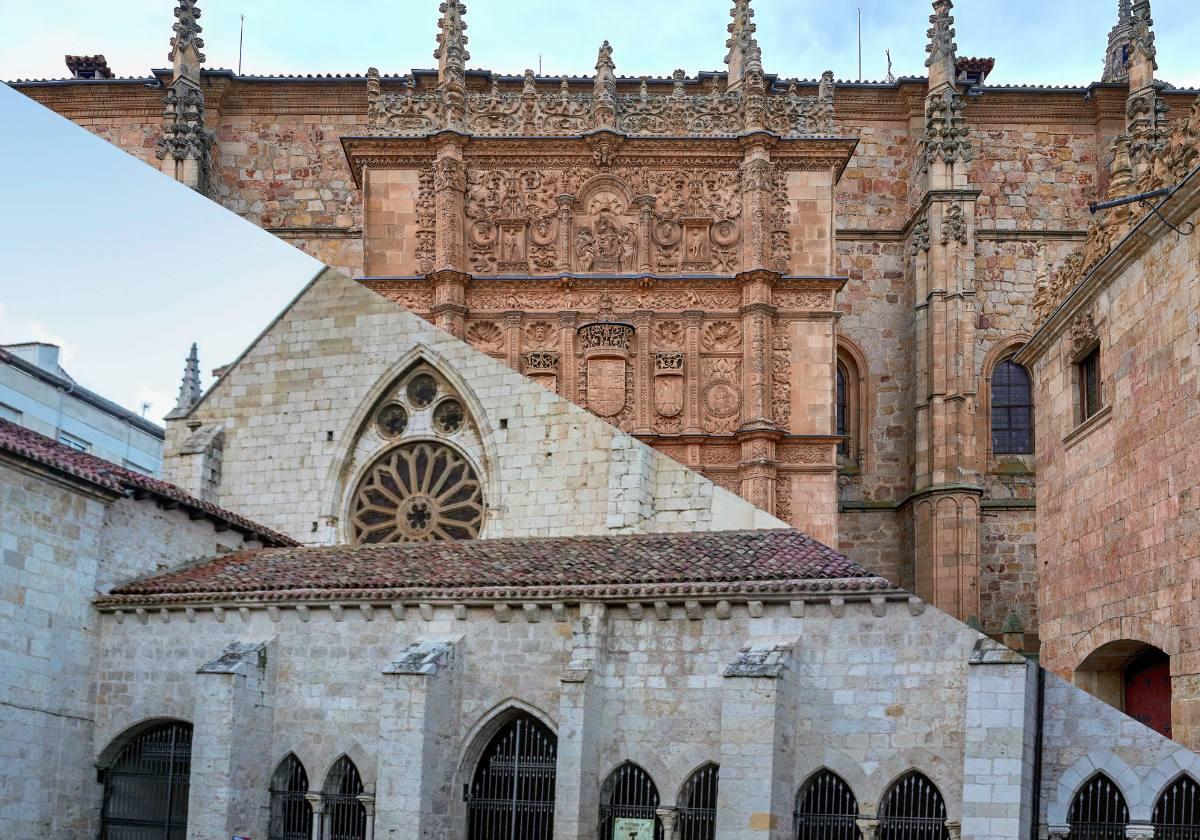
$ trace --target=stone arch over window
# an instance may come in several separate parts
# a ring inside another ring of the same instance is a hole
[[[1124,840],[1130,820],[1129,809],[1121,789],[1105,772],[1097,772],[1084,783],[1075,793],[1067,819],[1072,837],[1087,838],[1091,840]]]
[[[708,762],[692,772],[682,785],[676,800],[676,829],[674,837],[678,840],[714,840],[716,833],[716,819],[719,782],[719,765],[714,762]]]
[[[1187,773],[1181,773],[1164,789],[1156,799],[1151,821],[1155,831],[1155,837],[1167,840],[1197,840],[1200,836],[1200,785],[1195,778]]]
[[[368,409],[360,413],[352,447],[345,456],[340,482],[343,487],[343,539],[351,543],[374,543],[469,539],[478,538],[485,524],[488,494],[485,450],[480,407],[461,383],[422,355],[414,358],[382,387],[373,391]]]
[[[272,775],[270,786],[270,808],[268,840],[311,840],[313,828],[313,805],[308,801],[309,779],[303,764],[294,753],[289,753],[276,767]]]
[[[842,335],[837,335],[835,389],[835,433],[845,437],[837,448],[839,465],[843,467],[856,467],[862,470],[870,470],[869,421],[873,413],[869,369],[865,355],[855,342]]]
[[[557,736],[547,725],[528,712],[516,711],[489,738],[475,766],[467,792],[467,840],[491,840],[496,837],[523,838],[527,840],[550,840],[553,834],[557,751]]]
[[[878,810],[879,822],[879,840],[949,840],[946,805],[940,790],[929,778],[919,771],[911,770],[892,783],[884,794]]]
[[[861,840],[862,836],[858,827],[859,807],[857,798],[850,786],[840,775],[827,768],[821,768],[804,781],[797,793],[794,815],[794,840]]]
[[[369,805],[374,805],[367,793],[356,763],[344,753],[332,765],[326,775],[322,787],[315,821],[318,825],[314,833],[321,838],[336,838],[340,840],[366,840],[368,833]]]
[[[987,352],[981,369],[982,381],[979,390],[979,404],[977,432],[982,457],[981,470],[987,471],[999,466],[996,459],[1005,459],[1032,470],[1032,457],[1022,460],[1020,456],[1032,456],[1034,440],[1033,387],[1032,376],[1027,369],[1013,361],[1014,356],[1027,342],[1029,337],[1025,332],[1006,337],[995,343]],[[1012,429],[1014,417],[1018,433],[1015,438],[1008,434]],[[1019,432],[1020,428],[1028,428],[1027,436]],[[1002,439],[997,447],[997,432]],[[994,409],[998,410],[1002,416],[998,417]],[[1027,419],[1022,409],[1028,410]]]
[[[1078,793],[1091,778],[1102,775],[1113,782],[1127,799],[1127,803],[1132,806],[1134,818],[1143,820],[1149,818],[1149,805],[1144,803],[1139,776],[1119,757],[1108,750],[1098,750],[1081,757],[1060,775],[1054,787],[1054,793],[1047,805],[1047,821],[1052,831],[1056,828],[1064,832],[1068,829],[1070,811]]]
[[[1168,653],[1154,645],[1133,639],[1121,639],[1108,642],[1096,648],[1078,664],[1074,674],[1074,683],[1099,699],[1120,710],[1169,739],[1172,731],[1171,705],[1172,701],[1171,659]]]
[[[109,760],[102,762],[103,801],[101,813],[101,834],[106,837],[116,837],[132,831],[145,840],[173,840],[186,834],[191,764],[192,724],[177,720],[146,721],[122,733],[105,752]]]
[[[657,814],[661,802],[658,789],[650,775],[645,769],[631,761],[625,761],[610,772],[601,785],[599,817],[599,838],[612,838],[618,820],[636,820],[654,823],[654,840],[664,840],[664,828]]]

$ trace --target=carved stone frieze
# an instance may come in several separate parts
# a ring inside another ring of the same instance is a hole
[[[789,423],[791,415],[791,346],[790,335],[786,328],[786,322],[777,319],[773,329],[773,350],[771,358],[771,404],[772,416],[777,424],[785,426]]]
[[[809,465],[820,465],[831,464],[829,452],[830,446],[823,444],[781,444],[777,449],[777,459],[784,464]]]

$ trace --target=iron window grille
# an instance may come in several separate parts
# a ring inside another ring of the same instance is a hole
[[[309,781],[302,763],[290,753],[278,766],[273,776],[271,786],[270,820],[268,840],[311,840],[313,820],[312,806],[305,797],[309,790]]]
[[[841,777],[829,770],[821,770],[802,787],[797,796],[794,823],[796,840],[861,840],[861,833],[857,825],[859,809],[856,797],[848,785]]]
[[[522,713],[493,736],[477,765],[471,785],[466,793],[469,840],[550,840],[553,833],[555,795],[557,740],[553,732],[531,715]]]
[[[1200,786],[1192,777],[1185,775],[1175,780],[1160,796],[1155,805],[1152,818],[1155,840],[1200,840]]]
[[[104,791],[101,818],[101,840],[186,840],[192,730],[192,725],[181,722],[173,722],[146,730],[135,737],[124,747],[103,774]]]
[[[663,840],[663,827],[657,816],[660,799],[657,787],[648,773],[639,766],[631,762],[625,762],[613,770],[606,779],[601,789],[601,798],[598,836],[599,840],[613,840],[615,821],[620,818],[650,820],[655,822],[654,840]]]
[[[991,379],[991,414],[993,453],[997,455],[1016,454],[1029,454],[1033,452],[1033,436],[1031,384],[1029,375],[1025,368],[1015,363],[1010,359],[1005,359],[994,368]]]
[[[1105,774],[1101,773],[1092,777],[1074,796],[1068,818],[1072,840],[1123,840],[1126,835],[1126,828],[1129,822],[1129,811],[1124,797],[1118,786]]]
[[[363,783],[355,765],[347,756],[342,756],[329,771],[322,792],[321,840],[366,840],[367,815],[365,807],[358,797],[364,793]]]
[[[885,797],[880,813],[879,840],[950,840],[946,824],[947,815],[944,800],[937,787],[929,779],[919,772],[911,772],[900,779],[891,787]]]
[[[681,790],[677,808],[676,837],[680,840],[714,840],[716,833],[716,816],[719,776],[719,766],[713,763],[708,763],[695,771],[685,782]]]

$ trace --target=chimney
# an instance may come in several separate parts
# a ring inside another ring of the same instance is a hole
[[[105,56],[99,55],[83,56],[65,55],[65,61],[72,78],[77,79],[111,79],[115,76],[108,66]]]

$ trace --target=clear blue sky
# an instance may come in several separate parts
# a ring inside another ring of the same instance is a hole
[[[320,268],[318,262],[7,87],[0,85],[0,180],[4,200],[0,205],[0,252],[6,262],[0,274],[0,344],[41,339],[64,347],[63,367],[81,384],[139,413],[143,402],[152,403],[146,417],[157,421],[173,407],[190,342],[198,341],[206,385],[210,368],[232,361]]]
[[[591,72],[600,40],[612,41],[619,74],[669,75],[676,66],[691,71],[722,68],[729,0],[467,0],[471,66],[518,73],[537,64],[539,52],[547,74]],[[372,64],[389,73],[432,65],[438,0],[357,0],[340,4],[322,0],[200,0],[208,66],[237,67],[239,14],[246,14],[245,73],[362,72]],[[897,75],[922,73],[930,3],[925,0],[754,0],[758,34],[768,72],[815,79],[827,67],[841,79],[857,76],[855,8],[863,10],[864,77],[881,78],[886,74],[885,49],[891,49]],[[961,54],[996,57],[995,83],[1085,84],[1099,77],[1107,34],[1116,18],[1117,0],[960,0],[955,11]],[[58,0],[49,4],[7,0],[4,16],[8,40],[0,51],[0,79],[63,76],[63,54],[104,53],[118,75],[143,75],[149,68],[166,66],[174,3],[169,0]],[[1200,86],[1200,63],[1194,47],[1200,35],[1200,12],[1196,0],[1154,0],[1161,78],[1182,86]]]

